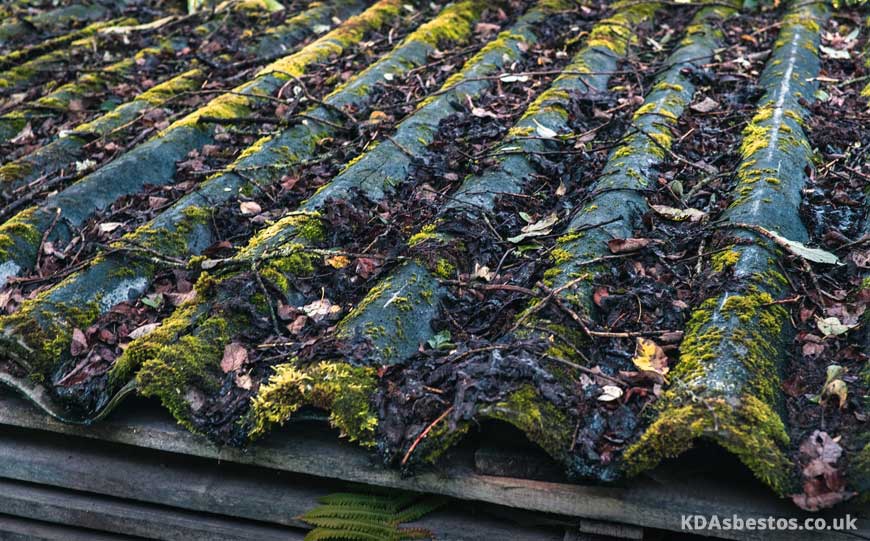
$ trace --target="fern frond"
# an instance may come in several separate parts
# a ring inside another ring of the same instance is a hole
[[[323,504],[327,504],[335,506],[348,506],[366,508],[377,508],[390,511],[394,508],[393,502],[389,497],[370,494],[338,493],[328,495],[318,498],[318,501]]]
[[[322,528],[318,528],[311,531],[305,536],[304,541],[384,541],[383,537],[374,536],[359,532],[355,532],[344,530],[334,530]]]
[[[298,517],[303,520],[322,518],[327,517],[389,522],[394,519],[395,514],[388,511],[378,509],[372,510],[372,509],[350,506],[335,506],[330,504],[321,506],[311,510]]]
[[[425,498],[398,513],[394,516],[394,524],[407,522],[411,522],[420,518],[441,507],[447,503],[447,499],[443,497],[437,497]]]
[[[345,519],[330,517],[321,517],[305,521],[315,526],[330,529],[365,532],[374,535],[379,535],[383,538],[387,538],[396,533],[397,529],[395,526],[389,523],[377,522],[371,522],[349,519]]]
[[[399,524],[415,520],[445,504],[447,499],[440,497],[427,497],[414,493],[399,491],[383,494],[371,493],[367,494],[345,493],[338,493],[318,498],[321,505],[301,515],[300,519],[315,527],[306,537],[306,541],[325,541],[329,540],[350,541],[399,541],[413,539],[431,538],[432,534],[423,528],[400,529]]]

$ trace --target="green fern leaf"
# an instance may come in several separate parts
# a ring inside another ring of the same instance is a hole
[[[353,532],[345,530],[334,530],[323,528],[318,528],[311,531],[305,536],[304,541],[384,541],[382,537],[375,536],[359,532]]]
[[[396,514],[394,518],[394,524],[409,522],[416,520],[424,516],[441,507],[447,503],[447,499],[442,497],[430,497],[422,500]]]
[[[418,494],[399,491],[386,492],[380,491],[372,491],[368,494],[346,493],[337,493],[318,498],[321,505],[303,514],[298,518],[315,527],[306,537],[306,541],[325,541],[329,540],[350,541],[399,541],[413,539],[432,538],[432,533],[420,528],[400,529],[399,525],[419,518],[445,504],[447,499],[439,497],[425,497]]]

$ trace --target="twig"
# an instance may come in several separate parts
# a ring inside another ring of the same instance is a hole
[[[430,432],[435,425],[444,419],[453,411],[454,407],[452,404],[437,418],[424,429],[411,445],[401,461],[401,465],[404,466],[408,461],[412,453],[425,436]]]

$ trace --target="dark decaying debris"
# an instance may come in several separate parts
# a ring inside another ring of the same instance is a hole
[[[870,492],[870,439],[867,435],[870,344],[870,219],[868,208],[870,21],[865,10],[796,1],[762,9],[721,2],[674,3],[555,0],[460,1],[450,4],[396,0],[274,3],[248,0],[187,16],[164,2],[136,1],[32,10],[26,21],[12,6],[0,29],[0,349],[0,378],[58,419],[95,423],[133,392],[157,397],[184,426],[221,443],[245,446],[277,426],[322,410],[345,437],[375,450],[387,464],[413,474],[489,421],[511,424],[578,478],[611,481],[642,472],[706,439],[730,451],[777,493],[812,511]]]

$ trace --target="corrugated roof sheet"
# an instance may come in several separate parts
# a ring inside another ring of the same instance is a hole
[[[777,493],[810,510],[867,494],[870,478],[867,426],[868,358],[868,130],[868,19],[865,7],[832,11],[823,2],[764,7],[718,2],[674,3],[543,0],[420,2],[342,0],[307,3],[246,0],[181,13],[171,2],[62,4],[28,1],[6,4],[0,32],[0,180],[2,184],[0,381],[15,387],[53,416],[75,423],[95,423],[132,392],[158,397],[182,424],[219,442],[245,446],[308,409],[323,411],[342,433],[401,469],[437,460],[483,420],[511,423],[578,477],[612,481],[644,471],[704,440],[726,447]]]

